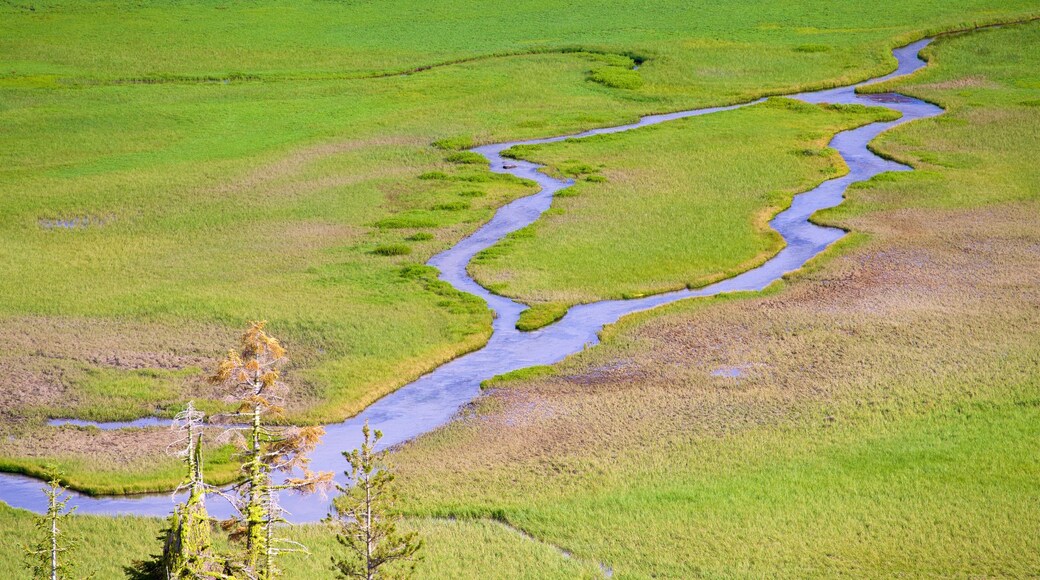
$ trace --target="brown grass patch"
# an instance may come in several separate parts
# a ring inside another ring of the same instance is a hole
[[[319,144],[295,150],[280,158],[256,168],[246,175],[220,187],[217,192],[226,194],[249,192],[284,178],[300,174],[313,163],[339,155],[370,147],[407,145],[420,146],[425,143],[415,137],[393,136],[382,136],[364,139],[353,139],[345,141]],[[338,178],[325,178],[316,180],[297,186],[307,191],[345,185],[356,182],[359,178],[347,176]]]
[[[88,461],[100,469],[126,468],[126,464],[151,464],[168,462],[170,457],[167,453],[167,448],[173,438],[168,428],[157,428],[122,430],[104,430],[63,426],[65,427],[9,431],[0,441],[0,454],[6,457],[37,458],[73,457]]]
[[[222,353],[222,347],[234,344],[238,332],[220,326],[196,324],[146,323],[122,320],[40,317],[7,318],[0,325],[0,339],[5,345],[0,361],[5,370],[0,375],[0,413],[15,417],[22,409],[44,407],[68,409],[71,416],[82,402],[70,387],[69,374],[85,367],[131,370],[149,369],[176,370],[194,367],[206,369],[214,366]],[[185,385],[185,396],[213,394],[200,378]]]
[[[942,90],[972,88],[1001,88],[1002,85],[987,78],[982,76],[969,76],[941,82],[917,85],[922,89],[931,89]]]

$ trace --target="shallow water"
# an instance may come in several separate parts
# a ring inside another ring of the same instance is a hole
[[[491,221],[447,251],[433,257],[428,263],[441,270],[441,278],[459,289],[482,297],[496,313],[493,335],[485,347],[450,362],[374,403],[359,415],[344,422],[326,426],[327,436],[312,456],[312,468],[341,472],[345,466],[341,451],[359,446],[361,426],[367,419],[374,428],[384,431],[383,447],[404,442],[445,424],[480,393],[480,382],[503,373],[535,365],[551,364],[598,342],[597,332],[622,316],[687,298],[708,296],[726,292],[760,290],[799,267],[844,235],[843,230],[810,224],[807,219],[818,210],[839,205],[848,186],[887,171],[905,171],[911,168],[873,155],[865,146],[883,131],[909,121],[941,114],[939,107],[901,95],[855,95],[854,86],[790,95],[811,103],[854,103],[888,107],[904,114],[898,121],[872,124],[837,134],[829,144],[844,157],[850,172],[794,197],[791,207],[777,215],[769,224],[782,235],[787,244],[776,256],[755,269],[701,289],[677,291],[633,300],[612,300],[577,306],[551,326],[532,332],[519,332],[514,327],[524,306],[502,296],[493,295],[470,278],[465,267],[476,253],[493,245],[504,236],[531,223],[549,208],[554,194],[574,182],[545,176],[534,163],[501,158],[501,152],[515,145],[545,143],[630,130],[667,121],[730,110],[761,102],[648,116],[633,124],[593,130],[575,135],[482,146],[472,149],[490,159],[492,171],[511,174],[538,182],[542,190],[500,208]],[[75,494],[71,502],[82,513],[166,515],[172,508],[169,494],[113,497],[87,497]],[[12,474],[0,474],[0,499],[13,506],[42,512],[45,500],[40,481]],[[327,514],[328,500],[314,496],[304,497],[286,494],[282,502],[293,522],[315,521]],[[865,85],[914,72],[926,64],[917,55],[930,38],[893,51],[899,66],[893,73],[861,84]],[[212,500],[209,509],[216,516],[226,515],[229,509],[223,502]],[[131,424],[104,423],[100,428],[120,428]],[[89,422],[64,421],[84,426]]]
[[[711,371],[711,375],[716,377],[733,378],[740,378],[744,373],[744,369],[740,367],[722,367]]]
[[[100,422],[76,419],[53,419],[46,422],[50,426],[58,427],[67,425],[85,427],[94,427],[103,430],[113,430],[129,428],[140,428],[166,426],[172,425],[172,420],[155,417],[145,417],[129,421],[122,421]]]

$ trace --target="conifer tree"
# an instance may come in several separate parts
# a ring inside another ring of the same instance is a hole
[[[48,499],[47,511],[36,518],[35,526],[40,536],[39,542],[24,547],[29,569],[34,579],[60,580],[71,576],[72,568],[69,554],[78,544],[78,540],[68,535],[64,527],[76,508],[66,509],[70,497],[65,496],[66,488],[61,485],[60,476],[52,469],[52,476],[47,487],[43,489]]]
[[[266,333],[264,322],[255,322],[242,336],[240,350],[230,351],[210,380],[226,388],[229,401],[237,405],[237,411],[227,416],[233,420],[244,421],[248,427],[228,430],[239,437],[244,480],[236,487],[237,498],[234,504],[240,516],[224,523],[234,539],[244,541],[244,557],[238,572],[246,577],[266,580],[277,576],[276,557],[281,552],[304,550],[302,546],[277,537],[276,525],[284,520],[277,496],[280,491],[289,490],[305,493],[327,490],[332,484],[332,474],[327,472],[311,472],[307,456],[319,442],[325,431],[320,427],[278,427],[271,425],[284,415],[282,404],[289,388],[280,378],[281,367],[287,362],[285,350],[274,337]]]
[[[187,492],[187,500],[176,505],[159,538],[163,543],[163,551],[150,560],[136,562],[125,571],[132,580],[166,580],[170,579],[199,580],[220,580],[230,577],[224,573],[224,564],[221,557],[213,551],[211,540],[211,518],[206,510],[205,494],[217,491],[206,484],[203,477],[202,448],[204,414],[194,408],[194,402],[189,402],[187,408],[175,417],[172,426],[181,436],[170,445],[176,455],[182,457],[187,468],[185,482],[173,493]]]
[[[343,454],[351,467],[345,472],[351,485],[336,487],[342,494],[333,502],[333,512],[327,519],[340,529],[336,540],[347,549],[343,558],[332,557],[333,568],[341,578],[370,580],[406,576],[413,571],[417,553],[423,544],[415,532],[401,533],[397,528],[400,517],[392,512],[397,496],[393,485],[394,477],[384,453],[376,453],[373,448],[382,437],[381,431],[372,432],[367,421],[362,430],[364,439],[360,448]]]

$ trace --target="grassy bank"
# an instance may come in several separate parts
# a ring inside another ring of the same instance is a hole
[[[841,576],[873,577],[1030,576],[1040,572],[1040,561],[1028,531],[1040,527],[1040,498],[1036,490],[1040,348],[1037,250],[1040,238],[1036,136],[1040,134],[1040,108],[1035,106],[1040,54],[1021,50],[1040,41],[1040,27],[1031,24],[942,39],[929,51],[932,67],[895,87],[944,104],[948,113],[887,132],[874,146],[919,168],[917,173],[882,176],[852,191],[846,204],[820,217],[859,233],[768,296],[691,301],[630,317],[605,332],[605,344],[531,377],[495,382],[474,418],[457,422],[408,446],[397,455],[414,514],[496,515],[583,558],[610,563],[619,577]]]

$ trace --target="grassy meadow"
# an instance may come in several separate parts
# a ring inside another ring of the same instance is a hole
[[[551,210],[539,220],[478,255],[470,268],[477,280],[487,288],[534,305],[527,318],[560,305],[650,294],[687,287],[700,287],[757,266],[781,249],[784,241],[767,223],[776,213],[789,206],[792,196],[847,171],[838,153],[826,147],[834,133],[872,122],[897,118],[897,113],[879,108],[810,105],[794,100],[777,98],[750,107],[665,123],[633,131],[543,145],[517,147],[513,154],[545,165],[554,174],[577,179],[577,184],[558,195]]]
[[[406,521],[405,528],[420,533],[425,543],[415,576],[423,578],[457,578],[460,568],[481,578],[560,578],[593,578],[602,576],[598,565],[565,556],[553,547],[542,544],[494,521],[453,521],[445,519],[414,519]],[[163,521],[153,518],[80,516],[74,519],[67,532],[83,541],[76,553],[77,573],[102,579],[123,577],[123,568],[156,552],[161,547],[157,539]],[[292,527],[288,536],[307,545],[312,554],[289,554],[280,562],[285,578],[300,580],[331,577],[330,557],[343,554],[332,533],[322,525]],[[0,505],[0,528],[5,532],[0,538],[0,577],[12,580],[29,579],[23,565],[23,545],[33,540],[32,514]]]
[[[181,475],[163,428],[113,432],[42,424],[53,416],[114,420],[172,413],[192,397],[210,411],[224,404],[203,377],[250,319],[266,319],[290,351],[291,419],[300,423],[339,420],[446,360],[484,344],[492,318],[483,302],[445,286],[423,262],[489,220],[495,208],[534,189],[442,147],[546,136],[631,121],[640,115],[717,104],[857,81],[891,69],[890,48],[928,33],[1040,15],[1032,0],[917,0],[841,6],[825,2],[580,2],[281,2],[9,2],[0,6],[0,410],[0,469],[32,473],[57,462],[75,487],[97,493],[169,489]],[[606,344],[524,380],[495,382],[476,419],[456,422],[398,452],[410,521],[429,540],[421,577],[584,577],[610,565],[618,576],[1037,575],[1040,567],[1031,533],[1038,525],[1036,277],[1040,57],[1036,24],[944,38],[927,52],[935,65],[894,87],[946,105],[948,114],[887,133],[876,146],[920,171],[877,178],[820,218],[860,233],[765,297],[689,302],[628,319],[606,332]],[[525,321],[533,328],[554,319],[574,302],[701,284],[752,265],[777,248],[763,221],[794,193],[842,170],[824,144],[833,132],[876,119],[879,111],[801,106],[779,99],[747,109],[526,152],[579,181],[543,220],[483,256],[473,271],[493,288],[539,305]],[[155,548],[155,519],[82,517],[75,524],[92,537],[84,566],[106,579]],[[0,507],[0,577],[18,578],[29,514]],[[317,527],[294,528],[317,555],[287,562],[288,578],[319,576],[332,543]],[[227,448],[213,448],[206,462],[217,479],[233,477]],[[553,243],[555,253],[581,268],[548,268],[543,253]],[[734,369],[741,378],[714,377],[710,371]]]
[[[873,145],[880,151],[915,165],[917,172],[882,175],[850,192],[845,204],[818,217],[856,232],[807,268],[761,296],[740,295],[688,301],[628,318],[604,332],[604,345],[549,368],[490,383],[474,415],[421,438],[396,454],[412,515],[496,516],[583,559],[608,563],[619,578],[678,577],[1028,577],[1040,574],[1040,558],[1032,531],[1039,529],[1040,351],[1039,216],[1040,53],[1021,49],[1040,43],[1040,26],[1032,24],[941,38],[927,52],[932,66],[909,79],[876,89],[905,91],[941,103],[947,113],[889,131]]]
[[[891,67],[890,46],[926,32],[1034,14],[1032,2],[921,1],[835,14],[813,3],[793,2],[711,6],[681,2],[660,3],[651,12],[636,4],[581,2],[561,12],[545,1],[474,6],[458,1],[380,4],[315,2],[207,3],[9,3],[0,9],[0,129],[3,136],[0,235],[0,304],[10,388],[31,383],[47,396],[0,399],[4,413],[18,417],[69,415],[107,420],[169,412],[189,396],[211,398],[202,386],[171,388],[164,371],[207,366],[249,319],[267,319],[295,356],[291,378],[299,388],[290,410],[297,421],[339,420],[419,374],[486,341],[491,318],[482,304],[437,283],[429,270],[411,268],[471,231],[505,201],[531,191],[522,184],[496,178],[475,165],[453,163],[430,143],[447,138],[463,144],[548,135],[631,120],[640,114],[749,99],[762,95],[859,80]],[[747,252],[731,252],[734,262],[716,261],[723,272],[747,262]],[[130,401],[113,405],[112,390],[131,391]],[[760,215],[742,198],[737,215]],[[645,61],[638,71],[627,70],[634,58]],[[398,70],[416,74],[379,77]]]

